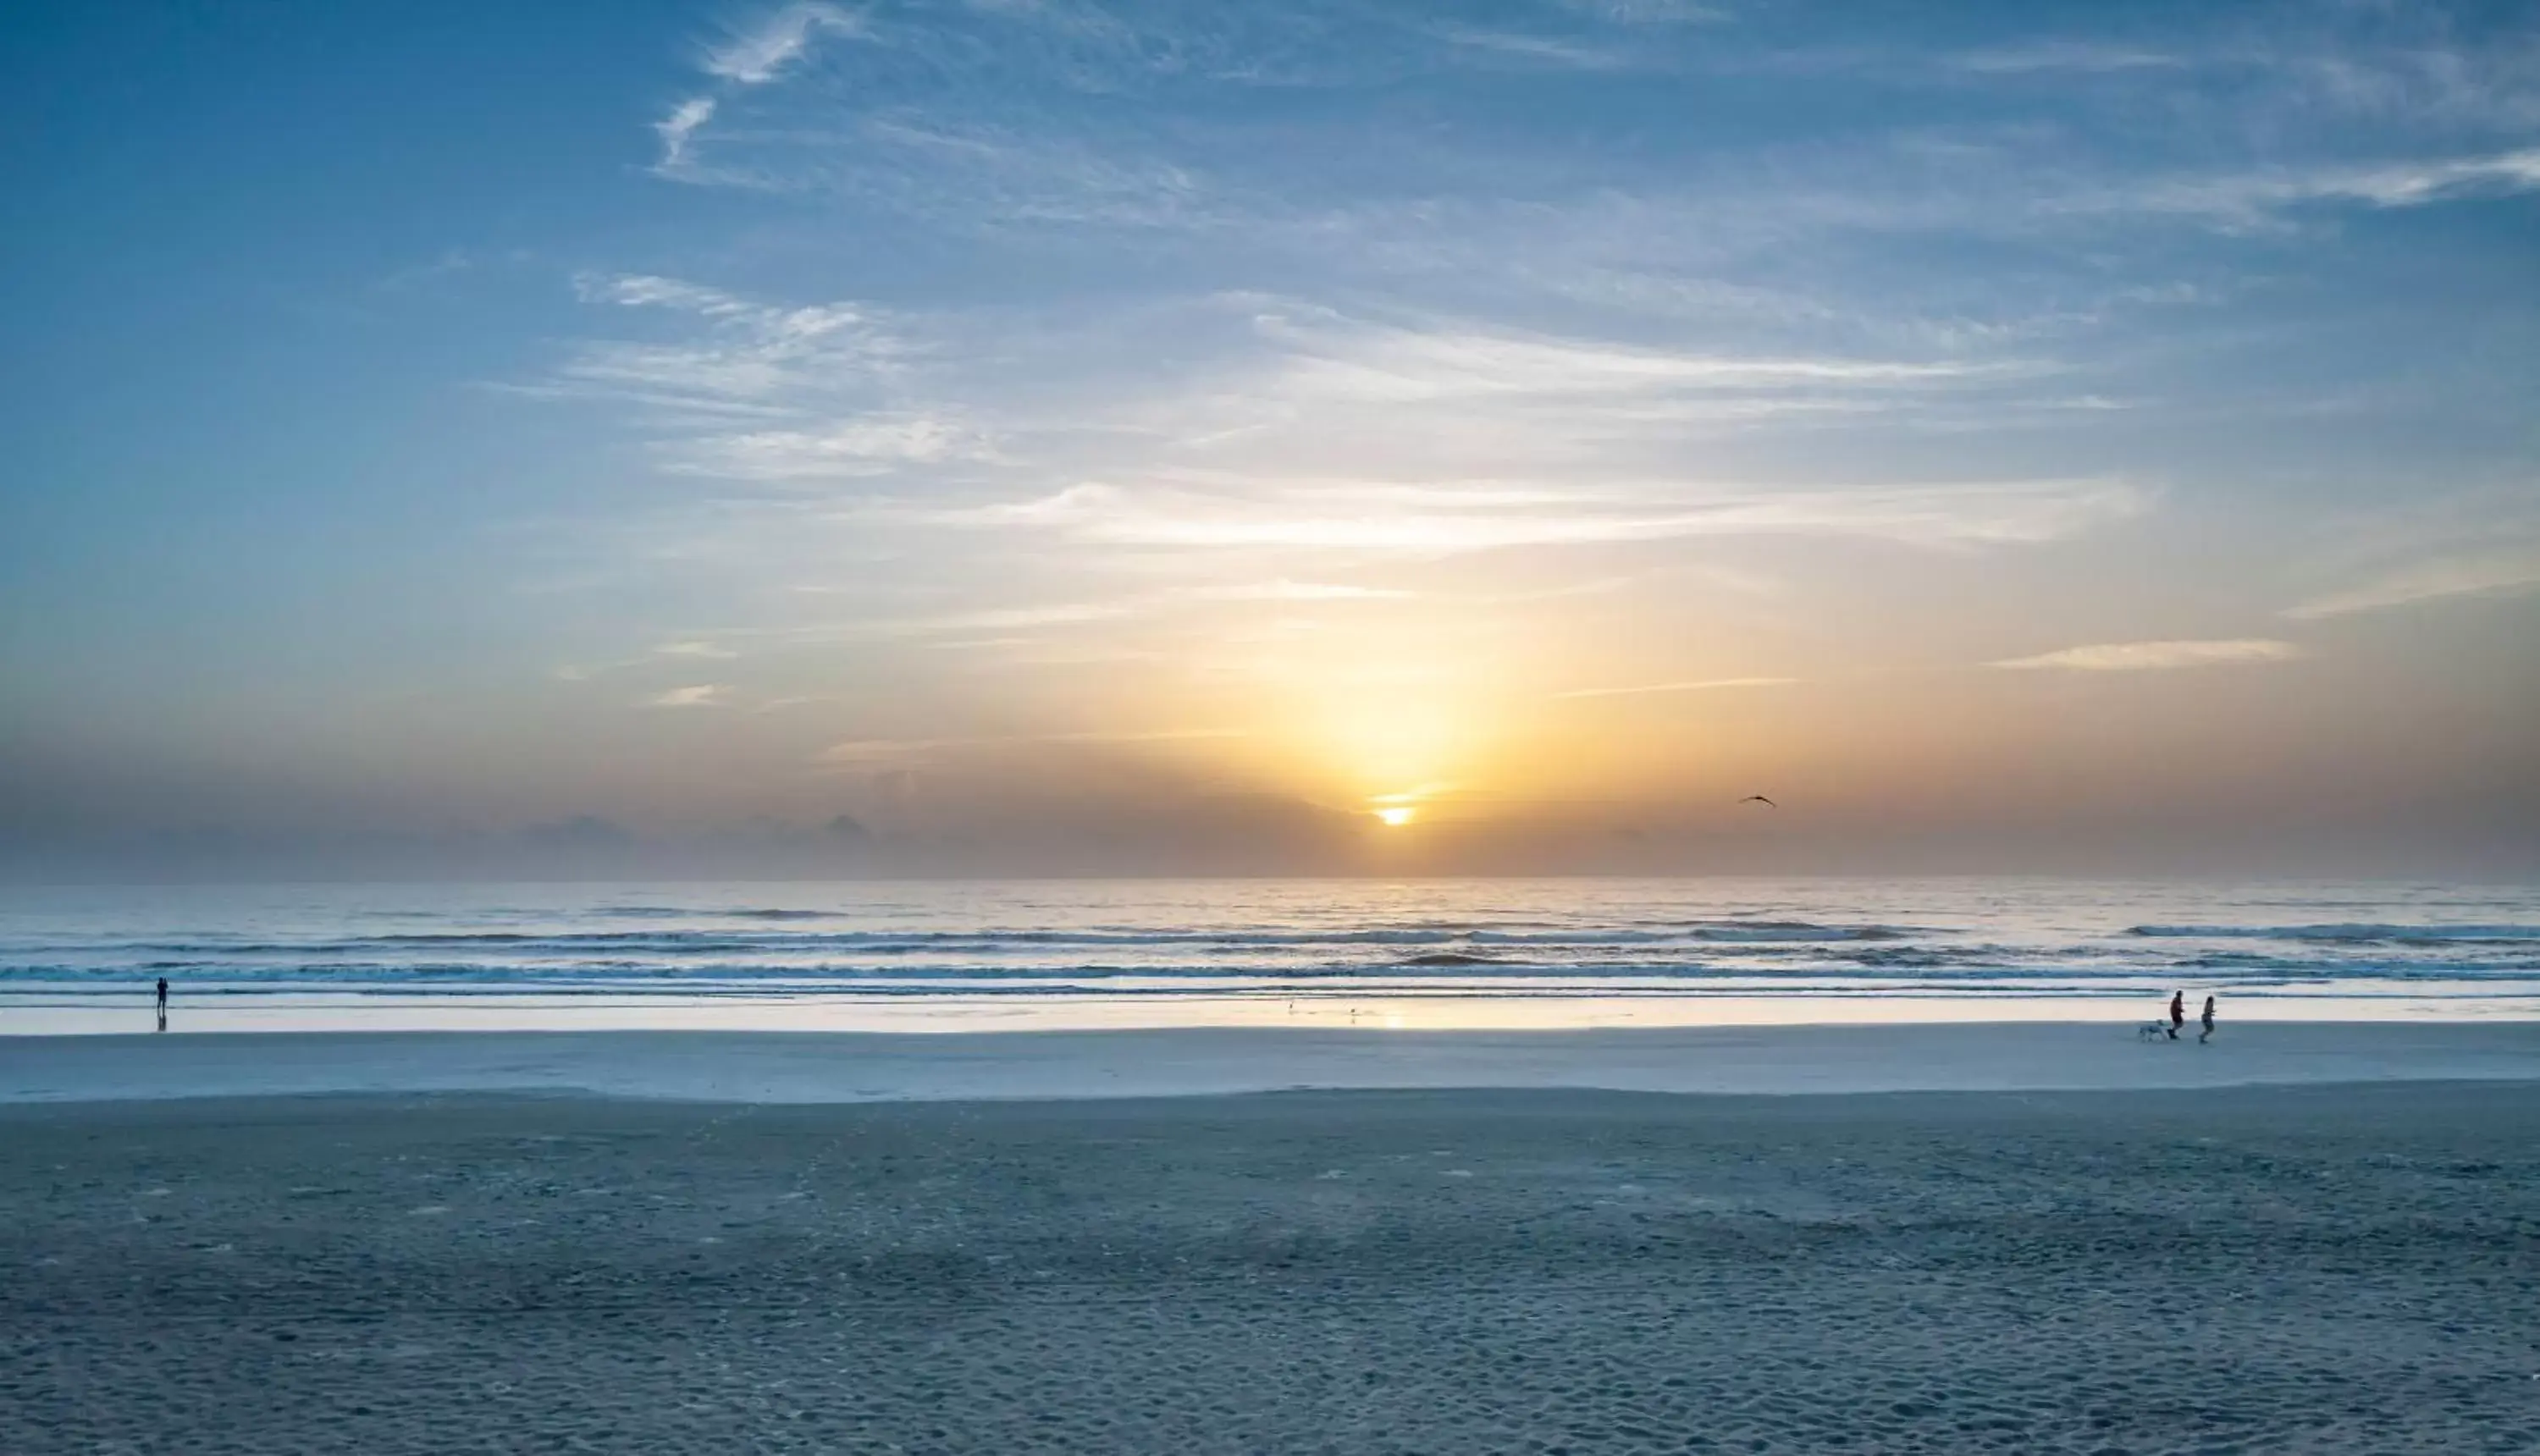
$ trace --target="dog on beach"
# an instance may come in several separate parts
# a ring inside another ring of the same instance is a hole
[[[2157,1020],[2139,1027],[2138,1037],[2139,1041],[2148,1042],[2164,1039],[2171,1035],[2167,1022]]]

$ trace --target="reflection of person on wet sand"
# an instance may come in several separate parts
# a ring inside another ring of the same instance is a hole
[[[169,999],[169,984],[165,976],[157,980],[156,991],[157,1031],[165,1032],[167,1025]]]

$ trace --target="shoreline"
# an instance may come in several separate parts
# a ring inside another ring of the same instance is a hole
[[[1490,1031],[1208,1027],[1112,1031],[964,1031],[945,1033],[657,1031],[318,1032],[0,1037],[0,1103],[45,1104],[351,1093],[530,1093],[679,1102],[778,1104],[1103,1100],[1298,1090],[1537,1089],[1734,1095],[2166,1090],[2334,1083],[2540,1081],[2540,1022],[2239,1022],[2199,1046],[2193,1021],[2180,1041],[2140,1041],[2132,1025],[2034,1022]]]
[[[171,1029],[183,1033],[360,1033],[669,1032],[934,1034],[1034,1032],[1139,1032],[1209,1028],[1491,1032],[2058,1023],[2139,1026],[2169,994],[1771,993],[1645,994],[1617,988],[1498,991],[1311,988],[1278,993],[1132,995],[1110,992],[904,996],[833,993],[669,996],[606,993],[408,995],[351,991],[246,992],[188,984],[179,988]],[[2225,1025],[2293,1022],[2540,1023],[2540,996],[2421,986],[2399,994],[2230,991]],[[151,1016],[147,984],[118,997],[57,997],[24,986],[0,989],[0,1037],[115,1036],[149,1030]]]

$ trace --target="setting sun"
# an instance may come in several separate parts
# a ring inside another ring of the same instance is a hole
[[[1412,822],[1417,812],[1415,807],[1405,805],[1378,808],[1373,811],[1379,821],[1388,827],[1402,827]]]

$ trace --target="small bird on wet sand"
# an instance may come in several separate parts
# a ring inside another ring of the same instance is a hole
[[[1778,807],[1778,803],[1762,795],[1752,795],[1738,800],[1738,804],[1751,803],[1760,803],[1770,807]]]

